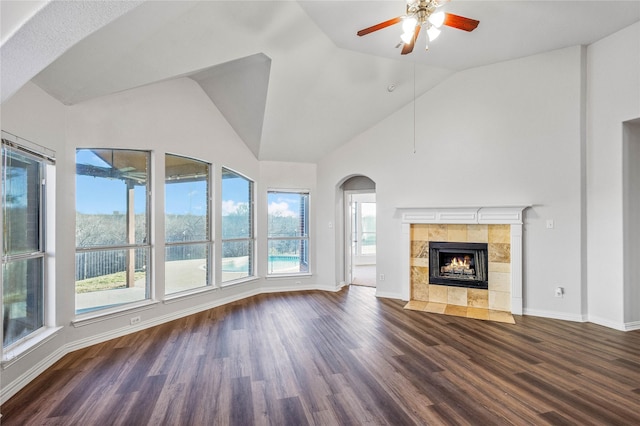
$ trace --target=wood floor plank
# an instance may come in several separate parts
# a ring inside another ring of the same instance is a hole
[[[274,424],[286,426],[304,426],[309,425],[309,421],[308,421],[301,403],[299,397],[291,397],[287,398],[279,399],[279,410],[278,415],[274,416],[275,420]]]
[[[253,423],[254,419],[253,408],[253,400],[251,382],[251,378],[247,376],[243,377],[235,378],[231,379],[231,406],[229,424],[234,425],[245,425]]]
[[[258,295],[70,353],[48,369],[2,406],[2,425],[287,425],[310,425],[517,424],[556,425],[640,424],[640,331],[622,332],[588,323],[576,323],[518,315],[514,325],[405,310],[403,301],[375,298],[375,289],[353,286],[338,292],[305,291]]]

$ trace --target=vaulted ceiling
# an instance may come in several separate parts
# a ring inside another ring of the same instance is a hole
[[[394,112],[458,71],[570,46],[588,44],[640,20],[640,1],[476,1],[454,0],[442,7],[445,11],[480,20],[479,28],[470,33],[446,27],[427,53],[419,42],[412,54],[401,57],[398,45],[400,28],[391,27],[363,37],[355,36],[358,30],[404,13],[404,1],[224,1],[30,2],[31,8],[24,7],[24,2],[1,1],[2,26],[12,32],[2,34],[2,101],[30,79],[62,103],[72,105],[113,93],[173,78],[190,78],[198,83],[258,159],[313,162]]]

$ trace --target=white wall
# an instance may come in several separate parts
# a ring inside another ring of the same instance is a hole
[[[588,308],[590,321],[616,328],[626,329],[625,320],[623,261],[624,257],[623,198],[623,122],[640,117],[640,22],[588,46],[587,129],[587,191],[588,245],[587,265],[588,269]]]
[[[525,213],[524,250],[524,301],[526,313],[578,320],[584,318],[581,246],[583,240],[581,225],[582,122],[582,47],[572,47],[531,57],[460,72],[418,99],[416,106],[416,153],[413,152],[413,105],[409,105],[324,158],[318,165],[318,186],[321,199],[318,212],[318,253],[332,253],[340,247],[341,236],[327,232],[328,223],[339,220],[335,206],[339,202],[336,187],[347,175],[362,174],[376,182],[377,208],[377,271],[387,279],[378,282],[378,295],[401,298],[401,227],[396,207],[426,207],[532,205]],[[324,256],[317,279],[340,282],[341,270],[335,268],[332,256]],[[555,286],[565,286],[565,298],[554,298]],[[545,229],[546,219],[554,219],[555,229]]]

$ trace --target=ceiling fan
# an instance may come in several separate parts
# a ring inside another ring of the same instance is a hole
[[[412,52],[421,29],[424,25],[429,41],[435,40],[441,32],[439,28],[444,25],[470,32],[474,30],[478,25],[479,21],[461,16],[436,10],[450,0],[406,0],[406,14],[380,23],[356,32],[358,36],[363,36],[398,23],[402,22],[403,33],[401,37],[403,44],[401,54],[405,55]]]

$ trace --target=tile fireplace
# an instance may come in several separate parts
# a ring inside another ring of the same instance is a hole
[[[528,206],[517,207],[434,208],[398,208],[401,217],[403,246],[402,260],[403,264],[402,288],[403,300],[433,302],[472,308],[486,308],[521,315],[523,310],[522,295],[522,253],[523,211]],[[441,243],[445,243],[444,254],[436,253],[435,249],[442,251]],[[451,243],[458,247],[451,248]]]

